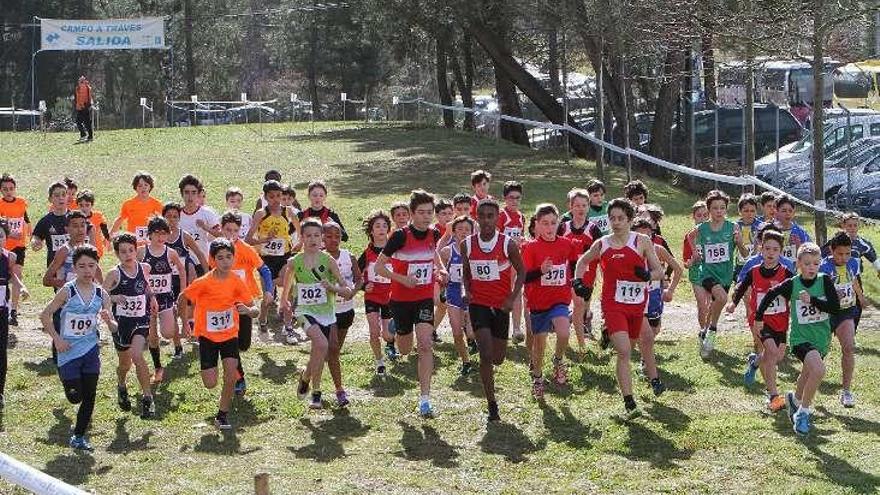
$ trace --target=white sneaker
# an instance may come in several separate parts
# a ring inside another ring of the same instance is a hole
[[[285,337],[286,343],[290,345],[294,345],[299,343],[299,339],[293,327],[285,327],[284,331],[285,333]]]
[[[842,406],[846,408],[853,408],[855,405],[855,398],[853,394],[848,390],[842,390],[840,393],[839,399]]]

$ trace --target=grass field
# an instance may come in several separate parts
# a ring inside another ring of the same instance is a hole
[[[497,370],[502,423],[486,426],[478,377],[459,378],[449,338],[439,347],[433,393],[440,416],[427,422],[416,417],[415,359],[401,361],[383,381],[374,378],[368,346],[360,341],[346,347],[342,365],[353,402],[350,410],[307,411],[294,393],[296,373],[307,361],[307,350],[258,342],[243,358],[249,374],[249,394],[232,407],[233,433],[219,434],[209,424],[216,407],[216,392],[202,389],[195,352],[168,367],[170,378],[157,392],[158,420],[146,421],[115,408],[114,352],[105,345],[99,399],[89,436],[97,449],[92,455],[72,454],[65,445],[73,414],[48,360],[48,340],[40,335],[34,316],[50,292],[38,288],[44,254],[32,253],[26,268],[34,297],[11,351],[6,410],[1,414],[0,450],[66,481],[100,493],[250,493],[255,472],[270,472],[273,493],[351,493],[371,490],[392,493],[577,492],[626,493],[877,493],[880,489],[880,340],[874,318],[860,329],[857,379],[858,408],[845,411],[835,400],[840,381],[839,349],[835,346],[828,359],[829,375],[821,389],[813,435],[803,440],[795,436],[785,415],[771,416],[762,411],[762,387],[743,388],[741,372],[750,342],[743,333],[723,333],[716,356],[706,364],[699,359],[694,339],[683,337],[683,321],[670,320],[657,348],[668,392],[656,400],[645,382],[637,382],[637,396],[646,416],[628,423],[616,419],[622,408],[613,374],[613,354],[591,351],[586,361],[572,366],[570,386],[549,389],[545,406],[530,400],[524,347],[510,347],[510,361]],[[226,186],[240,185],[249,204],[256,198],[264,170],[277,167],[304,197],[304,183],[319,177],[330,185],[330,201],[353,236],[349,247],[358,253],[366,241],[356,226],[370,209],[387,206],[418,186],[446,195],[469,189],[468,173],[477,167],[491,170],[498,183],[515,177],[526,184],[526,209],[543,200],[562,204],[569,187],[583,185],[595,172],[584,161],[566,164],[557,153],[531,151],[446,130],[332,124],[316,126],[265,125],[261,137],[256,126],[102,132],[93,144],[73,146],[73,134],[0,134],[0,166],[17,177],[21,194],[30,200],[33,220],[45,210],[45,186],[65,173],[97,192],[99,208],[111,219],[130,192],[129,179],[138,168],[148,170],[157,177],[157,198],[177,199],[176,180],[187,171],[203,177],[208,187],[208,203],[220,207]],[[675,250],[690,225],[689,206],[696,198],[673,185],[647,179],[654,200],[668,212],[663,228]],[[781,372],[781,386],[790,387],[796,376],[796,360],[789,359]],[[609,191],[618,192],[626,180],[618,168],[610,170]],[[872,270],[866,278],[870,297],[880,300],[880,287]],[[685,309],[690,290],[683,288],[676,299]],[[0,493],[19,493],[1,480]],[[865,231],[878,243],[878,231]],[[325,397],[333,387],[325,380]]]

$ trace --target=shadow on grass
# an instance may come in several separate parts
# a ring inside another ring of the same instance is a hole
[[[273,383],[279,385],[283,385],[290,382],[290,377],[294,375],[297,371],[296,361],[291,359],[286,359],[283,365],[279,365],[267,352],[263,351],[258,354],[262,361],[260,368],[260,375]]]
[[[299,448],[287,447],[297,458],[311,459],[317,462],[326,463],[346,456],[343,443],[344,441],[367,434],[370,428],[358,419],[350,416],[346,410],[334,411],[333,418],[315,424],[308,418],[302,418],[300,422],[310,433],[313,440],[311,444]]]
[[[664,404],[655,400],[645,409],[651,418],[663,424],[668,431],[675,433],[687,430],[688,426],[693,419],[681,410]]]
[[[459,466],[457,448],[451,445],[441,438],[435,428],[426,424],[421,425],[420,429],[400,420],[398,423],[402,429],[402,437],[400,443],[404,450],[395,453],[396,456],[412,461],[430,461],[434,466],[444,468],[454,468]]]
[[[601,392],[611,395],[617,394],[617,385],[615,376],[613,370],[603,371],[600,369],[584,365],[579,366],[581,373],[581,381],[588,389],[595,388]]]
[[[503,456],[510,463],[520,463],[528,460],[528,455],[543,449],[545,445],[544,440],[537,445],[515,425],[503,422],[489,422],[485,434],[479,443],[484,453]]]
[[[374,396],[379,397],[394,397],[402,395],[413,386],[413,381],[403,379],[386,372],[384,376],[373,375],[368,386],[372,391]]]
[[[67,445],[72,431],[73,422],[66,415],[67,409],[62,407],[55,407],[52,411],[56,423],[52,425],[47,432],[45,438],[37,437],[36,440],[41,443],[48,445]],[[75,413],[75,409],[72,411]]]
[[[639,422],[628,422],[624,423],[629,433],[627,443],[628,449],[623,455],[630,460],[650,463],[653,468],[665,470],[674,469],[679,467],[676,461],[689,460],[694,454],[694,449],[680,449],[670,440],[659,435]]]
[[[564,443],[574,448],[583,449],[588,449],[591,445],[590,439],[596,439],[600,437],[600,432],[588,426],[573,415],[568,405],[563,405],[558,412],[554,409],[545,403],[541,403],[540,406],[543,416],[543,423],[551,439],[558,443]]]
[[[451,385],[452,390],[467,392],[472,396],[476,398],[484,398],[485,396],[479,374],[479,360],[472,360],[474,367],[470,373],[466,376],[462,376],[456,369],[455,378]]]
[[[734,388],[743,388],[743,378],[742,371],[746,363],[745,359],[723,352],[716,348],[712,353],[709,358],[703,361],[714,367],[721,375],[720,381],[724,385]],[[750,387],[746,389],[747,393],[753,395],[762,394],[760,387]]]
[[[848,431],[856,433],[871,433],[880,436],[880,422],[872,421],[848,415],[841,415],[835,414],[824,406],[816,408],[818,412],[827,417],[832,418],[840,422]]]
[[[800,439],[801,443],[815,456],[815,463],[816,469],[822,472],[830,482],[844,489],[856,493],[877,493],[880,488],[880,477],[863,471],[856,467],[846,460],[824,451],[821,446],[833,442],[826,437],[833,434],[833,431],[820,429],[815,427],[808,436]],[[783,417],[774,422],[778,425],[784,421],[788,435],[796,436],[787,417]],[[813,416],[815,420],[821,421],[822,417]],[[823,407],[823,414],[828,413]]]
[[[222,455],[246,455],[261,450],[261,447],[255,447],[243,450],[235,429],[223,431],[217,430],[211,432],[205,433],[200,439],[198,444],[194,447],[194,451],[211,454]],[[213,416],[206,421],[211,425],[213,422]]]
[[[26,370],[36,373],[38,376],[43,377],[50,376],[57,373],[57,366],[50,357],[47,357],[43,360],[38,362],[30,361],[25,361],[23,365]]]
[[[128,417],[116,418],[115,434],[114,438],[107,448],[108,452],[124,454],[131,451],[140,450],[151,449],[148,444],[153,432],[149,431],[145,432],[139,439],[132,441],[129,432],[127,431],[126,424],[129,419]]]
[[[689,378],[666,369],[658,368],[658,375],[667,388],[667,389],[671,391],[691,393],[695,391],[695,382]]]
[[[88,452],[79,451],[73,452],[69,451],[57,455],[52,459],[47,461],[44,471],[48,475],[52,476],[72,485],[84,485],[92,475],[103,475],[109,472],[113,466],[105,465],[95,469],[96,461],[92,454]]]

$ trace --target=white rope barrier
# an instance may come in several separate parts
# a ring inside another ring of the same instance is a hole
[[[40,471],[5,454],[0,453],[0,476],[13,484],[24,488],[38,495],[88,495],[88,493]]]

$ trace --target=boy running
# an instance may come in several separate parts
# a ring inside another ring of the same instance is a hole
[[[477,338],[480,355],[480,376],[488,406],[488,421],[500,421],[499,410],[495,395],[494,378],[494,368],[505,361],[510,318],[509,314],[516,301],[520,299],[525,277],[525,271],[517,241],[497,231],[499,211],[499,204],[490,198],[480,202],[477,209],[479,232],[468,237],[460,245],[463,272],[462,281],[462,301],[468,305],[471,323]]]
[[[94,209],[95,199],[94,195],[90,190],[86,189],[77,194],[77,202],[78,208],[85,215],[89,222],[90,229],[94,233],[95,247],[99,254],[99,257],[103,257],[105,250],[110,249],[111,245],[109,227],[106,218],[102,212]]]
[[[799,246],[804,243],[811,241],[809,234],[799,225],[794,221],[795,211],[795,201],[789,196],[784,194],[778,197],[776,201],[775,221],[773,223],[774,227],[783,234],[785,241],[783,248],[782,256],[794,262]]]
[[[397,360],[397,353],[394,336],[389,329],[392,318],[389,304],[390,300],[391,280],[378,274],[376,270],[376,261],[387,243],[391,220],[382,210],[375,210],[364,220],[363,227],[369,242],[358,260],[358,266],[364,278],[364,307],[370,334],[370,344],[376,364],[376,375],[384,376],[386,369],[380,342],[380,333],[386,344],[385,352],[389,360]]]
[[[394,224],[394,228],[391,230],[403,229],[410,223],[411,216],[408,204],[405,202],[396,202],[391,205],[389,212]]]
[[[190,235],[199,247],[202,253],[208,253],[210,240],[220,236],[219,216],[211,209],[202,204],[205,190],[202,182],[191,174],[187,174],[178,182],[178,188],[184,203],[180,215],[179,227]],[[195,267],[197,276],[203,275],[207,269],[207,265],[200,264]],[[193,252],[194,262],[196,257]]]
[[[775,221],[776,213],[776,202],[777,198],[776,194],[770,191],[765,191],[760,196],[761,215],[756,217],[756,221],[763,223],[772,223]]]
[[[252,215],[242,211],[241,208],[243,204],[243,194],[240,188],[234,186],[228,188],[225,194],[225,198],[227,211],[237,212],[241,219],[240,234],[243,241],[250,229],[253,219]],[[221,223],[221,230],[222,228],[222,221]]]
[[[0,193],[2,197],[0,201],[0,217],[5,219],[8,231],[4,246],[7,251],[15,254],[11,268],[17,278],[21,279],[26,256],[26,248],[31,230],[31,223],[27,212],[28,202],[23,198],[17,196],[17,186],[15,178],[5,172],[0,178]],[[17,311],[21,296],[19,285],[13,284],[8,308],[9,312],[9,326],[18,326]]]
[[[115,235],[125,222],[127,231],[134,233],[139,243],[144,244],[148,241],[147,236],[147,225],[150,217],[161,214],[163,205],[160,201],[152,197],[151,193],[154,187],[154,178],[148,173],[141,171],[134,176],[131,185],[136,192],[135,196],[123,202],[119,216],[115,219],[110,231],[111,236]]]
[[[472,172],[470,177],[473,194],[470,198],[470,206],[468,211],[466,214],[471,218],[475,218],[477,214],[477,208],[480,201],[486,199],[491,199],[489,193],[490,185],[492,178],[492,174],[483,170],[477,170]],[[460,213],[456,212],[456,216],[460,216]]]
[[[468,347],[466,341],[475,343],[469,323],[468,308],[462,296],[463,258],[461,252],[461,242],[473,233],[473,222],[468,216],[459,216],[452,221],[451,226],[453,236],[449,244],[442,248],[439,253],[441,261],[449,274],[449,279],[445,288],[445,302],[452,331],[454,347],[461,361],[461,365],[459,370],[460,376],[465,377],[472,371],[473,364],[470,360]]]
[[[218,384],[218,359],[222,361],[223,379],[218,411],[214,419],[215,425],[222,430],[232,429],[227,416],[231,406],[235,384],[238,379],[239,349],[238,339],[240,315],[247,315],[252,318],[259,314],[259,308],[253,304],[252,294],[240,277],[231,272],[235,256],[235,246],[226,238],[216,238],[209,244],[209,258],[215,265],[214,269],[191,283],[182,292],[178,300],[178,307],[185,308],[187,302],[191,303],[195,322],[193,328],[187,327],[187,333],[197,336],[199,343],[201,376],[204,386],[210,390]]]
[[[523,195],[523,187],[521,183],[516,181],[506,181],[503,187],[504,208],[499,212],[497,226],[498,231],[514,242],[520,247],[524,241],[525,217],[520,208]],[[519,291],[512,308],[511,313],[513,324],[512,336],[515,343],[523,342],[525,337],[522,330],[523,312],[523,302],[522,291]],[[515,279],[511,278],[511,288]]]
[[[306,218],[317,218],[322,224],[331,220],[340,226],[342,233],[342,242],[348,242],[348,235],[338,214],[334,211],[325,205],[328,192],[326,184],[322,181],[317,180],[309,183],[307,189],[310,206],[297,214],[300,221]]]
[[[335,297],[336,327],[337,337],[334,342],[329,343],[327,363],[335,388],[337,403],[340,407],[345,407],[350,403],[347,394],[343,387],[340,359],[341,348],[344,343],[349,329],[354,321],[355,314],[353,298],[357,291],[363,284],[363,276],[353,255],[346,249],[340,249],[341,237],[341,227],[334,222],[330,221],[323,225],[323,237],[324,249],[336,261],[341,278],[341,284],[350,289],[350,294],[346,296],[337,293]]]
[[[179,285],[185,286],[189,280],[185,263],[176,250],[168,246],[168,239],[171,228],[165,217],[155,216],[148,221],[147,230],[148,243],[138,249],[137,258],[150,267],[147,279],[150,288],[158,303],[158,310],[152,313],[150,319],[149,346],[152,352],[160,347],[159,333],[166,339],[171,340],[174,346],[173,359],[180,359],[184,356],[180,338],[180,331],[175,313],[175,305],[179,292]],[[160,368],[155,371],[155,383],[161,383],[164,377],[164,371]],[[175,293],[174,274],[178,274],[178,291]]]
[[[595,179],[590,181],[586,189],[589,196],[589,204],[588,217],[591,223],[596,225],[602,235],[608,235],[611,231],[607,213],[608,203],[603,199],[606,193],[606,189],[604,183]]]

